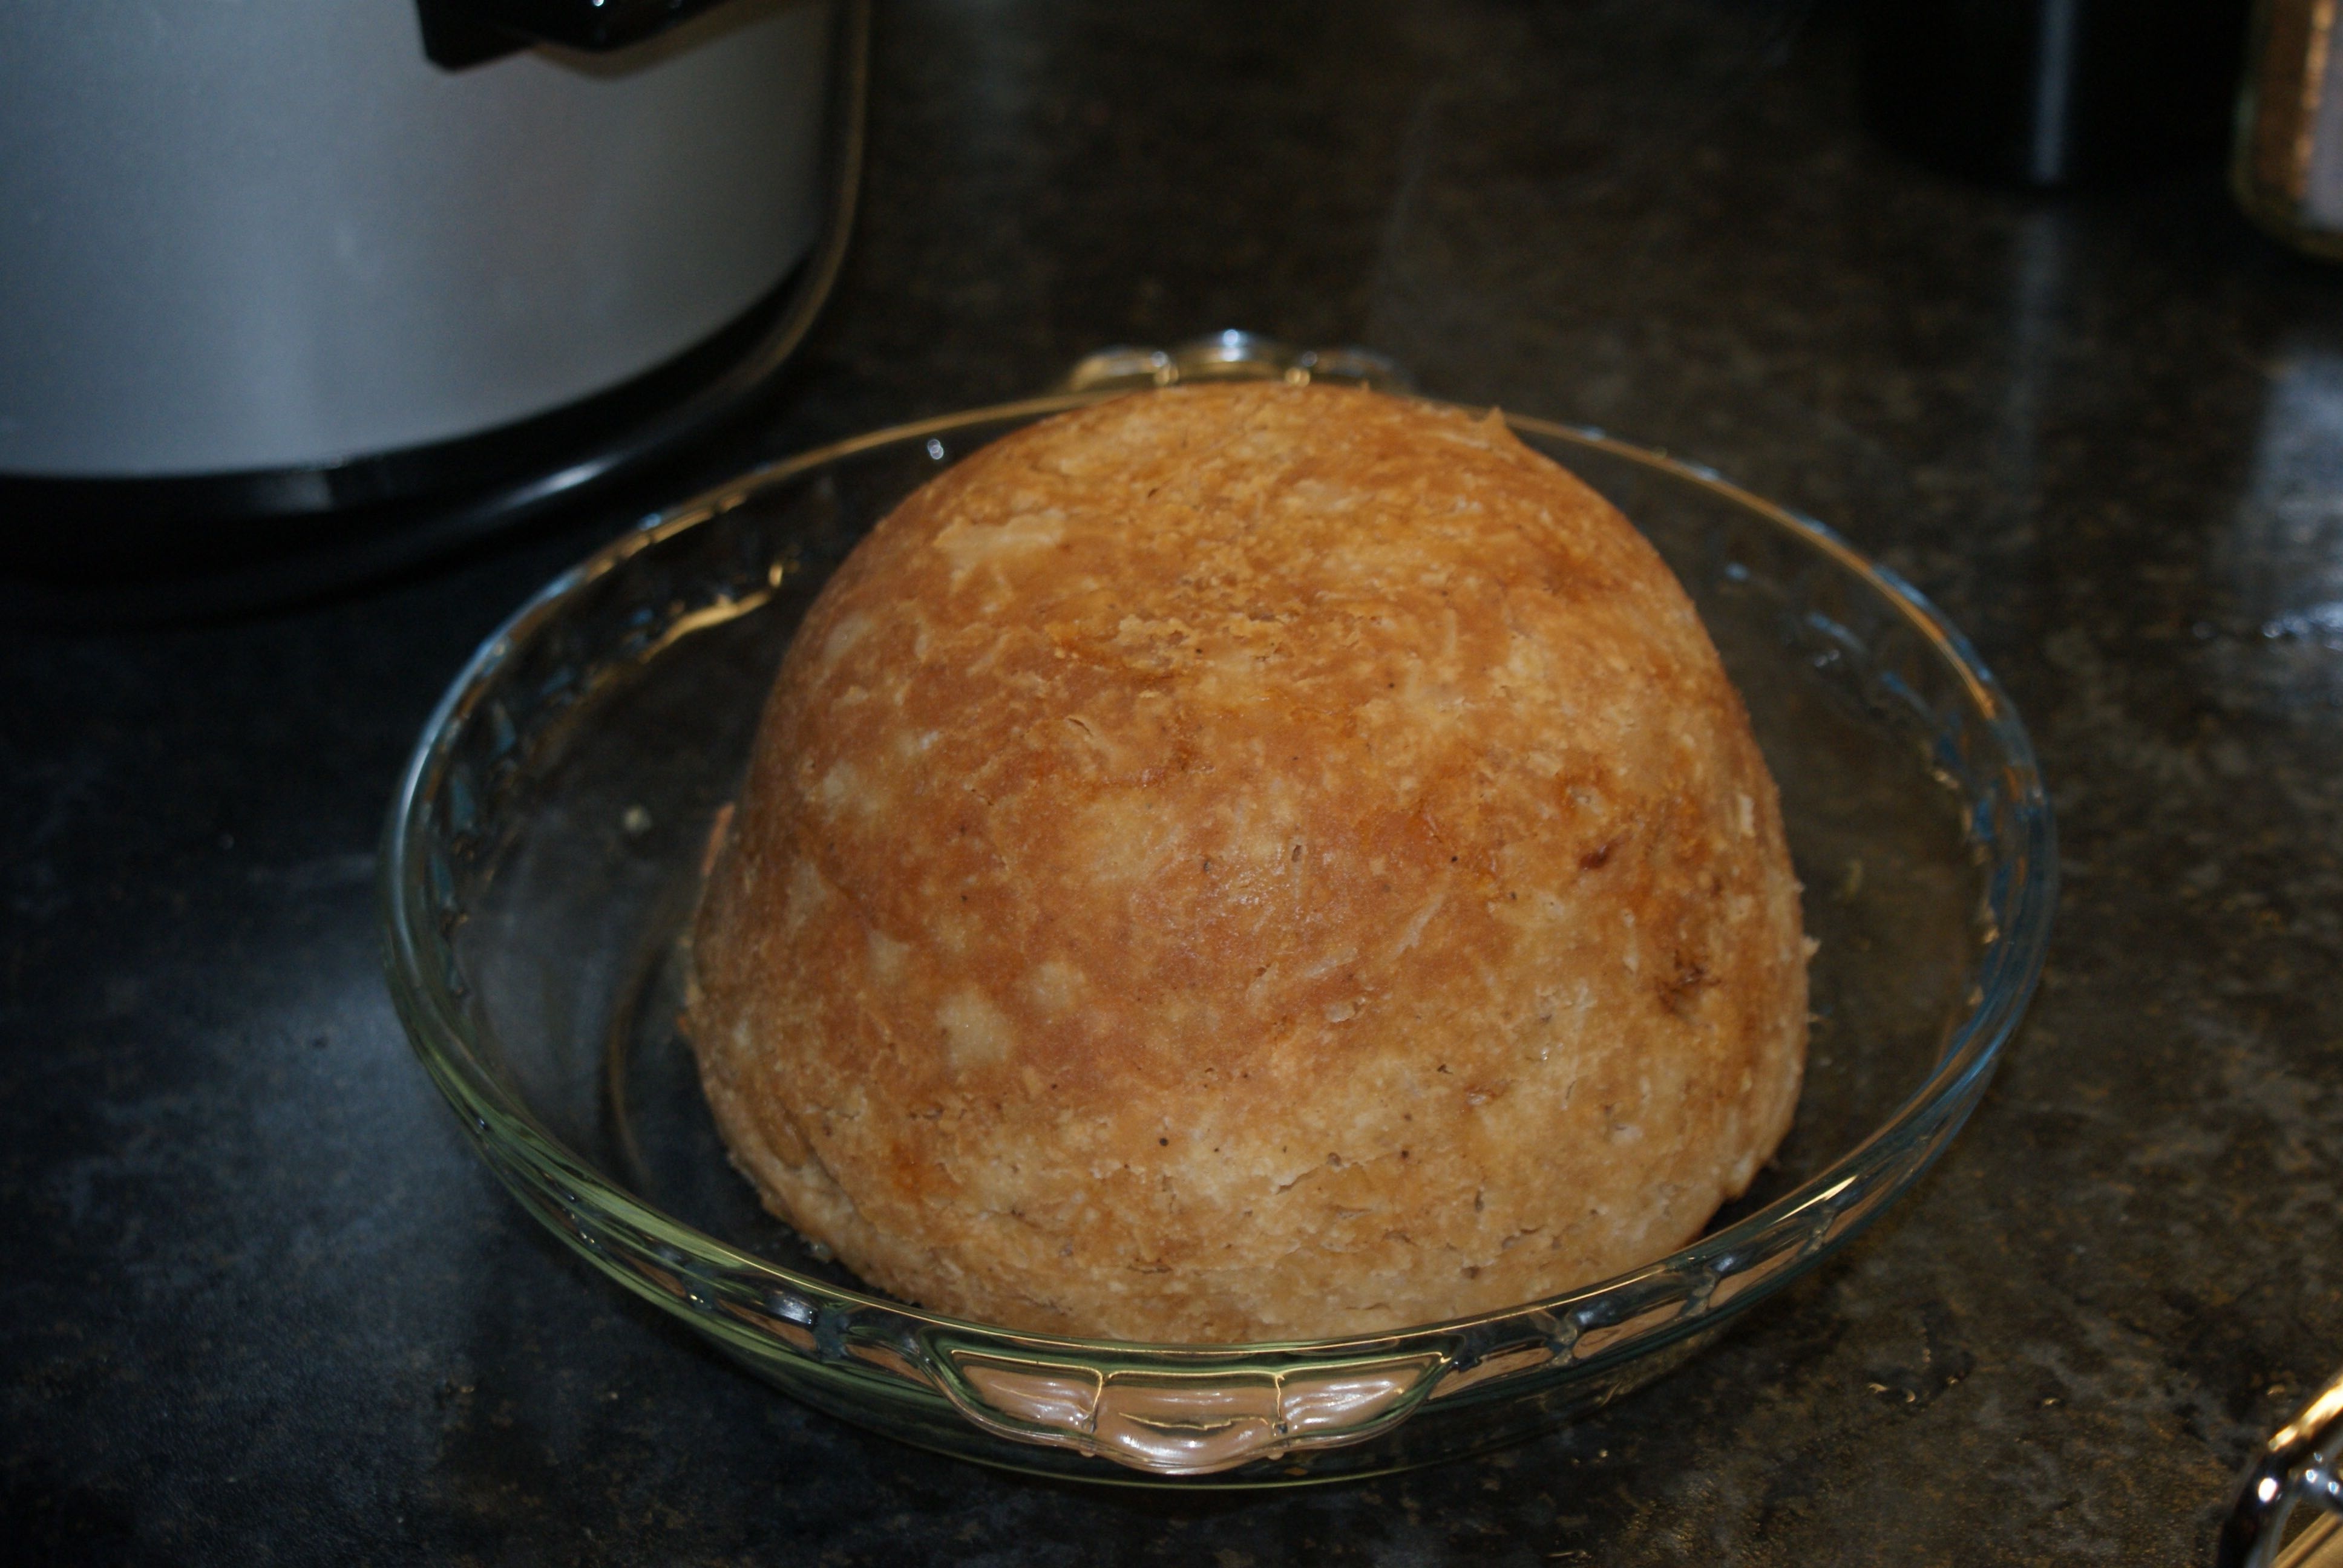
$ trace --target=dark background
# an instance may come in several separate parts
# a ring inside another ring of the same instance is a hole
[[[1320,1563],[2201,1562],[2236,1469],[2343,1353],[2343,276],[2288,256],[2236,217],[2209,161],[2061,196],[2021,196],[1928,172],[1861,131],[1847,28],[1755,4],[1151,5],[890,0],[880,15],[865,211],[838,297],[766,415],[680,468],[458,562],[329,603],[192,628],[0,634],[0,1556],[22,1562]],[[437,694],[473,646],[533,588],[650,503],[740,462],[884,423],[1031,392],[1106,342],[1171,342],[1226,325],[1393,353],[1429,391],[1595,425],[1707,463],[1828,521],[1916,582],[1971,633],[2032,724],[2060,816],[2066,890],[2045,988],[1983,1110],[1937,1170],[1871,1235],[1664,1382],[1565,1434],[1437,1471],[1289,1494],[1151,1496],[1032,1483],[893,1446],[789,1404],[575,1261],[498,1190],[410,1057],[377,977],[372,849],[396,771]]]

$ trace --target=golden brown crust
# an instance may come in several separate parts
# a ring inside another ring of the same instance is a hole
[[[855,552],[806,617],[768,706],[739,814],[699,918],[693,1035],[723,1134],[769,1205],[879,1285],[937,1310],[1025,1329],[1180,1342],[1249,1341],[1373,1332],[1513,1304],[1627,1269],[1680,1246],[1748,1181],[1788,1125],[1804,1056],[1805,976],[1798,907],[1773,785],[1694,610],[1653,550],[1605,502],[1493,420],[1352,390],[1254,385],[1143,394],[1059,417],[980,449],[904,502]]]

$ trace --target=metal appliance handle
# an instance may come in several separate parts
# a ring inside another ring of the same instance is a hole
[[[538,44],[591,53],[610,53],[659,35],[720,4],[724,0],[416,0],[426,56],[448,71],[467,69]]]
[[[591,52],[607,52],[623,48],[654,36],[705,11],[722,0],[437,0],[436,9],[522,41],[547,44]]]
[[[2338,1373],[2296,1416],[2269,1438],[2241,1482],[2215,1553],[2215,1568],[2337,1568],[2343,1563],[2343,1373]],[[2288,1516],[2301,1501],[2323,1510],[2323,1514],[2289,1542],[2286,1538]]]

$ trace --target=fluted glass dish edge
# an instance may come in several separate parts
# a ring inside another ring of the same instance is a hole
[[[1814,643],[1813,661],[1867,660],[1859,695],[1933,754],[1924,761],[1956,798],[1979,876],[1977,961],[1933,1069],[1866,1137],[1791,1189],[1656,1262],[1621,1277],[1504,1311],[1367,1337],[1232,1346],[1145,1345],[1020,1333],[919,1310],[764,1258],[664,1212],[548,1127],[500,1062],[494,1029],[456,940],[494,845],[496,802],[570,723],[591,722],[596,696],[695,634],[751,616],[821,572],[759,545],[660,574],[755,499],[808,485],[871,455],[944,457],[1000,432],[1108,394],[1089,392],[1035,399],[880,430],[776,464],[653,517],[547,586],[488,638],[447,692],[403,774],[386,830],[378,890],[386,973],[409,1040],[491,1167],[530,1212],[604,1272],[691,1325],[758,1374],[819,1408],[914,1443],[999,1465],[1109,1482],[1253,1486],[1330,1479],[1429,1462],[1531,1433],[1602,1404],[1678,1363],[1727,1322],[1835,1252],[1918,1178],[1976,1105],[2039,977],[2056,889],[2051,809],[2022,721],[1966,641],[1921,595],[1820,524],[1742,491],[1714,473],[1590,430],[1509,416],[1523,438],[1562,457],[1614,462],[1724,508],[1782,552],[1785,636]]]

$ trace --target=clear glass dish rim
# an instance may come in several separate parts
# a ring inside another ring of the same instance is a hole
[[[1075,391],[949,413],[860,434],[761,466],[651,515],[545,585],[479,645],[437,703],[399,778],[382,841],[376,890],[386,979],[413,1049],[508,1182],[515,1161],[573,1208],[649,1236],[709,1268],[752,1275],[814,1302],[882,1312],[925,1332],[1093,1362],[1159,1362],[1190,1367],[1351,1361],[1424,1339],[1454,1337],[1536,1317],[1584,1313],[1614,1297],[1631,1303],[1640,1283],[1713,1266],[1742,1251],[1770,1257],[1766,1242],[1801,1231],[1800,1220],[1831,1212],[1832,1201],[1967,1112],[2016,1029],[2041,974],[2056,895],[2056,826],[2031,740],[2014,706],[1963,634],[1915,587],[1860,552],[1825,523],[1748,492],[1714,470],[1588,427],[1503,412],[1513,429],[1603,452],[1694,486],[1761,517],[1867,583],[1962,680],[1975,716],[2003,749],[2008,808],[2018,819],[2022,869],[2003,901],[1986,892],[1999,933],[1971,974],[1976,1000],[1952,1033],[1928,1078],[1865,1139],[1792,1191],[1679,1250],[1621,1275],[1506,1308],[1363,1335],[1235,1343],[1184,1343],[1109,1340],[1031,1332],[951,1316],[828,1282],[729,1245],[631,1196],[563,1144],[476,1058],[461,1004],[422,956],[433,913],[424,875],[408,875],[432,789],[459,729],[506,661],[569,599],[639,552],[719,516],[763,488],[880,447],[1011,419],[1039,417],[1131,392]],[[1852,1230],[1811,1248],[1812,1255],[1702,1314],[1702,1322],[1728,1318],[1772,1293],[1852,1238]],[[1617,1347],[1631,1353],[1676,1337],[1664,1332]]]

